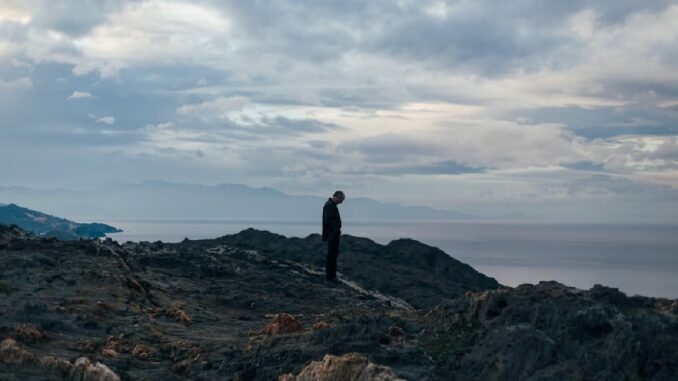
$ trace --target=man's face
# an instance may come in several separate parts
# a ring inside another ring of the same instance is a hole
[[[346,198],[340,197],[334,197],[334,200],[336,204],[341,204],[344,200]]]

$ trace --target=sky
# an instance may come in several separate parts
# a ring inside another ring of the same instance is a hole
[[[672,1],[410,1],[305,0],[247,1],[70,1],[0,0],[0,186],[25,186],[39,188],[78,188],[118,182],[163,181],[206,184],[231,183],[272,187],[291,194],[325,195],[340,187],[347,195],[468,212],[523,213],[582,220],[678,222],[678,4]]]

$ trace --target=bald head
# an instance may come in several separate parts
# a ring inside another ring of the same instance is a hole
[[[335,204],[339,204],[343,202],[345,198],[345,195],[343,191],[339,190],[336,190],[338,191],[335,191],[332,197],[333,200]]]

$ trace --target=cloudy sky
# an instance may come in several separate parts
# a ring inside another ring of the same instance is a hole
[[[672,1],[407,1],[316,1],[68,1],[0,0],[0,186],[85,187],[113,182],[139,182],[150,179],[207,184],[226,182],[273,187],[292,194],[325,194],[336,188],[375,199],[473,212],[545,214],[583,219],[678,221],[678,5]]]

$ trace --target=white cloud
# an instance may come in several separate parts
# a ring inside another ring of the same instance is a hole
[[[104,116],[96,119],[96,123],[106,124],[107,125],[113,125],[115,122],[115,117],[111,116]]]
[[[31,14],[29,9],[25,6],[19,2],[0,3],[0,22],[7,21],[13,22],[17,22],[22,24],[26,24],[31,21]]]
[[[97,70],[104,77],[117,74],[120,69],[133,65],[160,65],[169,63],[188,62],[199,63],[203,60],[223,56],[226,47],[220,39],[230,30],[230,22],[216,10],[206,6],[177,1],[144,1],[131,3],[120,12],[109,15],[106,21],[86,35],[73,40],[73,44],[82,53],[82,58],[74,69],[74,73],[81,75]]]
[[[73,99],[91,98],[92,96],[89,92],[81,91],[74,91],[74,92],[66,98],[70,100]]]
[[[248,98],[240,96],[228,97],[219,96],[214,99],[195,104],[189,104],[183,105],[176,110],[177,114],[184,115],[192,115],[202,119],[221,118],[226,118],[229,113],[242,110],[247,106],[253,104]]]

